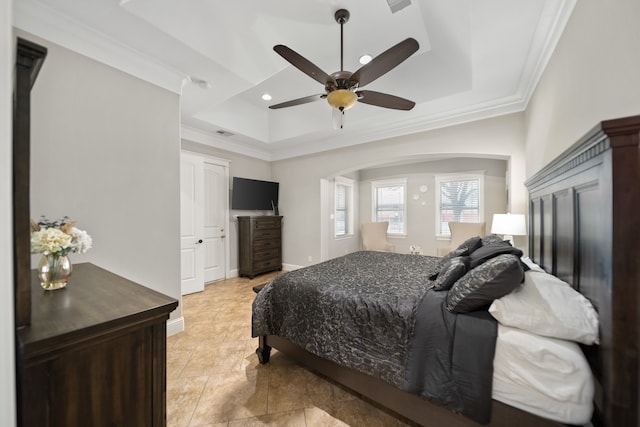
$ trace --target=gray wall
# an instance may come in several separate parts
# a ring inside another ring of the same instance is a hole
[[[482,159],[456,158],[411,164],[362,170],[360,174],[361,178],[360,187],[360,222],[371,221],[372,204],[371,187],[371,181],[398,178],[407,178],[407,236],[390,238],[390,242],[396,246],[396,251],[402,253],[409,253],[409,245],[415,245],[420,246],[423,254],[437,256],[437,247],[449,247],[449,240],[437,239],[435,233],[437,194],[435,187],[435,176],[439,174],[483,172],[485,185],[483,219],[486,224],[486,232],[490,231],[492,217],[494,213],[505,213],[507,204],[505,179],[506,173],[506,161],[493,159]],[[423,193],[419,189],[421,185],[427,185],[427,191]],[[418,195],[419,200],[414,200],[413,195]],[[515,242],[519,247],[521,242]]]
[[[0,284],[0,314],[0,346],[3,350],[0,354],[0,412],[4,424],[8,426],[15,425],[16,420],[15,405],[15,370],[14,351],[15,327],[14,323],[13,260],[12,165],[12,78],[14,61],[13,56],[15,42],[12,32],[12,18],[11,1],[5,0],[0,0],[0,159],[0,255]]]
[[[524,213],[526,209],[526,196],[524,186],[524,125],[523,114],[513,114],[457,126],[360,145],[297,158],[273,162],[273,178],[280,182],[280,209],[286,220],[283,232],[283,256],[286,264],[305,266],[317,262],[321,255],[321,221],[328,220],[321,217],[320,200],[320,179],[331,179],[335,176],[393,162],[421,161],[453,155],[463,155],[467,157],[506,159],[508,166],[506,185],[510,188],[510,202],[507,208],[514,213]],[[367,190],[360,188],[361,193]]]
[[[613,2],[598,0],[579,0],[563,34],[527,108],[526,115],[527,128],[526,143],[526,173],[529,177],[570,146],[602,120],[610,119],[640,114],[640,26],[637,21],[640,16],[640,0],[617,0]]]
[[[85,254],[71,254],[72,263],[91,262],[115,273],[177,299],[181,298],[180,272],[179,187],[180,150],[179,129],[179,96],[47,41],[26,34],[29,39],[48,47],[48,55],[32,93],[31,176],[31,213],[34,220],[44,214],[53,219],[66,215],[78,221],[78,227],[87,231],[93,237],[93,248]],[[171,315],[172,319],[181,319],[181,305]]]

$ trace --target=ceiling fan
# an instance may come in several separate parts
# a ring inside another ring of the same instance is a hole
[[[340,70],[329,75],[311,62],[285,45],[275,45],[273,50],[294,66],[307,75],[325,86],[325,93],[308,96],[269,106],[270,109],[277,109],[299,105],[316,101],[324,98],[340,116],[341,126],[345,110],[350,108],[357,102],[363,103],[375,106],[400,110],[410,110],[415,106],[414,102],[400,97],[375,91],[358,89],[375,80],[400,64],[419,49],[419,44],[414,38],[408,38],[390,48],[374,58],[355,72],[345,71],[343,65],[343,27],[350,17],[350,13],[345,9],[341,9],[335,12],[335,21],[340,24],[341,31],[340,48]]]

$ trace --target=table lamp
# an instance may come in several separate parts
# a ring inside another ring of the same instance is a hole
[[[506,214],[494,214],[492,222],[491,233],[504,235],[504,240],[509,241],[513,246],[513,235],[526,235],[525,214],[512,214],[508,213]]]

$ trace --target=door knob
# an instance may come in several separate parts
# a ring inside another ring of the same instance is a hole
[[[200,239],[196,242],[196,244],[200,244],[204,242],[202,241],[204,240]]]

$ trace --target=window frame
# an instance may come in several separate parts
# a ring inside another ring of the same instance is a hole
[[[403,194],[402,213],[403,217],[402,226],[402,231],[398,232],[393,231],[391,225],[390,226],[387,233],[390,236],[407,236],[408,225],[407,187],[408,178],[395,178],[397,179],[377,180],[371,182],[371,192],[372,196],[371,211],[371,217],[373,222],[376,222],[378,217],[377,214],[378,210],[377,193],[378,188],[401,186]]]
[[[354,180],[346,177],[339,176],[334,179],[334,237],[337,239],[348,238],[354,236]],[[338,189],[339,185],[346,188],[345,201],[345,232],[339,234],[337,228],[338,221],[337,220],[338,215],[337,200]]]
[[[478,222],[484,222],[485,197],[485,174],[483,170],[479,172],[476,172],[449,174],[441,174],[435,175],[435,220],[435,236],[437,239],[450,240],[451,236],[449,232],[445,234],[441,233],[441,184],[444,182],[450,182],[472,180],[478,180]]]

